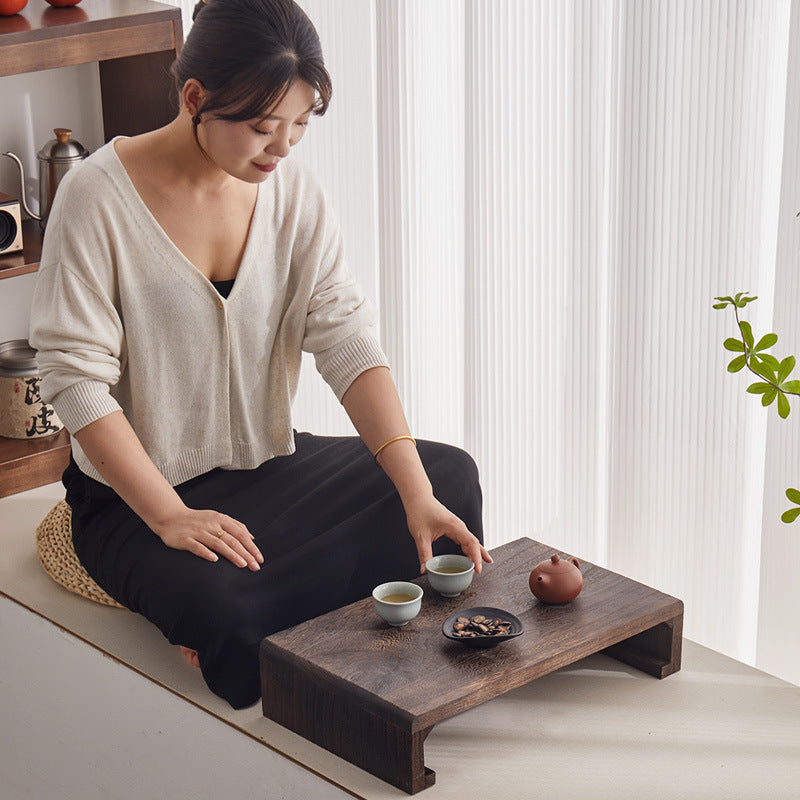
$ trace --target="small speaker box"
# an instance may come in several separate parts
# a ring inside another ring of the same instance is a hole
[[[0,254],[19,252],[23,249],[20,202],[13,197],[0,192]]]

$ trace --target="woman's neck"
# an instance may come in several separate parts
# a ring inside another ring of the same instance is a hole
[[[182,186],[185,190],[210,194],[224,193],[240,182],[220,168],[207,156],[197,139],[191,117],[184,108],[171,123],[157,130],[123,141],[117,151],[125,164],[127,153],[134,160],[138,154],[147,153],[150,169],[157,170],[162,180]]]

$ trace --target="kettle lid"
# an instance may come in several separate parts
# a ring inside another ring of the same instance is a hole
[[[89,154],[88,150],[78,141],[70,139],[72,133],[72,129],[62,128],[55,128],[53,132],[56,138],[47,142],[37,154],[37,158],[42,161],[63,161],[78,160],[86,158]]]

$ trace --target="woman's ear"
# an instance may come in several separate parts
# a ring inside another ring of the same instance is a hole
[[[185,83],[182,89],[181,98],[183,105],[188,111],[190,116],[193,117],[198,114],[201,110],[207,94],[205,89],[198,79],[190,78]]]

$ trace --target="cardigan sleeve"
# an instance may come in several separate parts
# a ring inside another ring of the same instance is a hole
[[[109,391],[117,383],[124,365],[124,332],[121,318],[113,301],[114,281],[111,273],[109,247],[103,240],[102,226],[86,201],[92,187],[77,188],[72,180],[65,186],[63,181],[50,216],[32,303],[29,339],[37,354],[37,362],[42,376],[41,393],[46,402],[52,403],[68,431],[74,433],[99,418],[121,408]]]
[[[314,211],[307,216],[310,230],[298,240],[305,243],[300,249],[300,258],[316,264],[315,280],[308,304],[303,349],[314,354],[317,369],[340,401],[353,380],[369,368],[380,366],[388,367],[389,363],[377,339],[376,330],[377,315],[374,307],[352,275],[346,262],[342,237],[338,223],[318,185],[313,182],[308,190],[313,201],[306,206]]]

